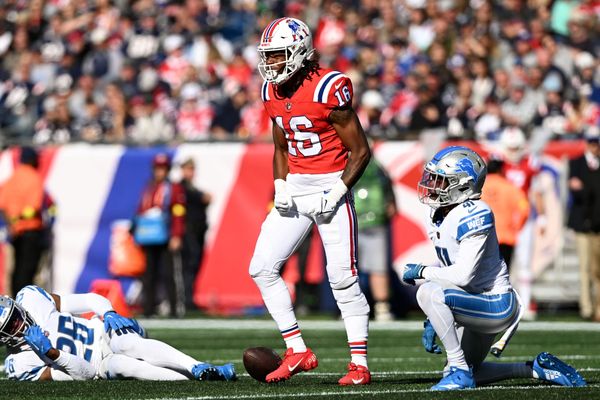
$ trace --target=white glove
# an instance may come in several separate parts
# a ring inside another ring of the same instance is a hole
[[[293,201],[292,196],[288,193],[287,188],[286,181],[282,179],[276,179],[274,182],[275,190],[274,203],[274,207],[281,213],[285,213],[291,210],[293,205]]]
[[[338,179],[332,188],[328,191],[324,192],[320,200],[320,204],[316,205],[315,209],[311,210],[310,214],[314,216],[328,214],[332,213],[343,196],[347,193],[348,189],[342,180]]]

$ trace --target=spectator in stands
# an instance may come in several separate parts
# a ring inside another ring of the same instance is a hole
[[[542,101],[541,84],[549,75],[559,74],[561,83],[560,95],[563,101],[580,104],[587,98],[597,103],[599,90],[595,73],[599,46],[595,37],[596,9],[592,2],[566,1],[471,1],[466,8],[459,2],[449,0],[390,3],[329,1],[322,5],[318,2],[276,2],[275,13],[296,16],[307,21],[315,31],[315,46],[321,53],[321,63],[351,75],[357,94],[372,89],[380,91],[387,106],[382,119],[387,123],[393,119],[405,138],[408,127],[417,132],[424,128],[447,126],[446,108],[453,105],[459,82],[464,90],[471,83],[471,97],[464,108],[478,112],[461,122],[461,137],[469,137],[488,98],[490,76],[494,77],[490,95],[504,108],[504,124],[518,124],[523,128],[532,123],[532,114]],[[167,120],[167,129],[177,119],[181,87],[188,82],[201,83],[207,99],[217,110],[215,134],[226,139],[235,136],[251,137],[247,125],[253,121],[219,120],[230,111],[235,117],[242,95],[237,91],[222,90],[233,79],[249,97],[251,76],[257,62],[256,29],[272,16],[267,0],[246,3],[222,2],[218,5],[195,1],[156,3],[143,0],[120,2],[82,0],[40,7],[38,2],[7,2],[0,16],[0,125],[8,140],[31,139],[36,121],[45,121],[44,101],[56,95],[53,84],[57,77],[67,74],[77,85],[66,95],[71,116],[77,127],[71,129],[71,140],[80,138],[79,130],[92,97],[105,117],[104,91],[115,82],[122,92],[125,106],[137,95],[151,95],[156,108]],[[119,112],[115,125],[102,123],[104,140],[123,140],[127,135],[121,123],[127,113]],[[526,90],[511,89],[511,82],[522,82]],[[414,105],[408,93],[421,98],[421,105]],[[132,141],[165,140],[133,136]]]
[[[132,125],[128,131],[128,137],[134,141],[140,143],[167,142],[173,139],[175,135],[175,131],[173,126],[163,113],[157,108],[151,96],[147,95],[134,96],[130,102],[130,112],[132,119]]]
[[[210,129],[214,115],[214,109],[205,98],[202,87],[198,84],[194,82],[189,82],[183,85],[180,93],[181,103],[179,107],[176,124],[178,134],[185,140],[197,140],[208,139],[210,136]]]
[[[584,155],[569,162],[569,179],[568,184],[571,195],[571,204],[568,222],[568,226],[576,232],[576,241],[580,273],[580,288],[579,311],[582,318],[588,319],[593,318],[600,322],[600,137],[597,133],[590,131],[586,136],[586,149]]]
[[[9,179],[0,188],[0,212],[8,226],[10,241],[14,250],[14,263],[11,281],[11,287],[13,296],[24,287],[33,283],[34,276],[38,270],[41,258],[47,242],[47,221],[44,217],[49,214],[53,214],[54,205],[50,197],[45,191],[42,177],[38,170],[38,153],[32,148],[24,146],[21,150],[20,162]]]
[[[181,254],[185,225],[186,203],[184,190],[180,184],[169,182],[168,175],[171,165],[169,155],[160,152],[154,158],[152,163],[153,173],[152,179],[145,188],[142,194],[133,226],[135,241],[143,247],[146,258],[146,269],[142,278],[143,288],[143,312],[146,317],[153,316],[156,312],[156,302],[159,292],[159,282],[165,283],[169,305],[169,316],[174,317],[180,317],[184,315],[185,311],[184,303],[183,268],[181,260]]]
[[[537,104],[536,105],[535,100],[529,91],[525,82],[519,78],[513,78],[510,85],[509,96],[501,105],[503,124],[523,127],[527,127],[533,120],[535,116]]]
[[[498,238],[500,254],[510,269],[512,257],[517,238],[527,219],[529,214],[529,203],[524,192],[502,176],[502,161],[497,159],[492,159],[487,163],[488,173],[483,191],[482,199],[491,207],[495,217],[496,231]]]
[[[195,173],[195,163],[193,158],[188,158],[181,164],[182,178],[180,183],[184,190],[186,202],[185,227],[185,233],[183,237],[182,254],[185,295],[185,303],[187,310],[195,309],[193,298],[194,292],[193,288],[198,277],[202,263],[204,253],[205,235],[208,228],[207,215],[207,209],[212,199],[211,195],[197,188],[194,183]]]

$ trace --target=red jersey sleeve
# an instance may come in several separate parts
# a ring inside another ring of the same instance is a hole
[[[325,89],[327,91],[326,96],[326,104],[329,109],[342,108],[352,106],[353,98],[353,86],[351,80],[346,76],[340,73],[340,74],[333,77],[331,83],[329,83]]]

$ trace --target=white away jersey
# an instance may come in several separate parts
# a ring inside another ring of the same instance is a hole
[[[18,304],[22,305],[38,325],[44,330],[49,332],[49,338],[54,348],[81,357],[89,361],[97,370],[102,359],[102,347],[104,329],[102,321],[96,317],[90,320],[73,316],[72,314],[59,312],[53,299],[44,289],[31,285],[20,290],[15,299]],[[47,364],[42,360],[31,350],[27,350],[14,354],[9,354],[5,361],[5,370],[9,379],[24,380],[37,380]]]
[[[500,255],[494,222],[494,216],[489,206],[481,200],[472,200],[458,205],[449,212],[443,220],[439,221],[430,218],[427,223],[428,235],[434,245],[441,268],[427,268],[424,274],[426,279],[434,280],[441,279],[449,281],[469,292],[484,293],[504,293],[510,289],[506,264]]]

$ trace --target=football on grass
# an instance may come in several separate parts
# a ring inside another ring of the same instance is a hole
[[[260,382],[264,382],[267,375],[279,367],[282,361],[280,356],[272,349],[265,347],[255,347],[246,349],[243,354],[243,363],[245,368],[249,375]]]

